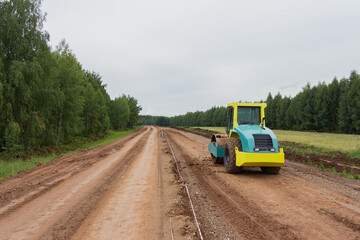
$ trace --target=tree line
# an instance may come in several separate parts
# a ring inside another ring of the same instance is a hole
[[[324,132],[334,132],[341,133],[360,134],[360,76],[356,71],[352,71],[349,77],[338,80],[335,77],[332,82],[328,84],[322,82],[315,86],[311,87],[309,83],[293,98],[287,97],[282,97],[280,93],[273,97],[269,92],[267,99],[266,118],[267,126],[277,129],[294,130],[300,130]]]
[[[352,71],[348,78],[343,78],[339,81],[335,77],[332,82],[328,84],[322,82],[315,86],[311,87],[309,83],[293,98],[285,96],[284,97],[279,93],[273,97],[270,92],[266,100],[267,106],[265,110],[266,118],[266,125],[270,128],[277,129],[307,131],[330,132],[360,134],[360,76],[356,71]],[[206,111],[189,112],[184,115],[180,115],[172,117],[142,116],[140,123],[145,124],[150,124],[162,126],[225,126],[226,107],[213,107]]]
[[[226,126],[226,107],[216,107],[216,106],[206,111],[189,112],[185,114],[172,117],[158,116],[149,116],[151,115],[140,116],[140,121],[138,122],[142,125],[146,125],[169,126],[209,126],[213,127],[220,126]]]
[[[76,136],[95,136],[104,135],[109,128],[118,130],[132,127],[138,122],[140,107],[134,97],[123,95],[112,100],[106,90],[106,85],[102,81],[101,76],[97,73],[83,69],[65,41],[61,41],[54,51],[49,44],[49,34],[43,28],[45,16],[40,9],[42,0],[9,0],[0,2],[0,151],[19,152],[43,146],[52,146],[61,143],[68,143]]]

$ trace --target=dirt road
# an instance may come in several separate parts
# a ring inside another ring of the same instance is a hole
[[[358,181],[347,178],[313,168],[287,161],[285,166],[278,175],[263,175],[258,168],[247,168],[245,173],[236,175],[226,173],[223,166],[216,166],[212,164],[207,151],[208,139],[191,133],[168,129],[167,133],[173,145],[178,158],[181,163],[185,178],[190,183],[190,187],[204,232],[206,239],[218,239],[228,234],[228,238],[245,239],[360,239],[360,185]]]
[[[8,178],[0,182],[0,239],[152,239],[168,239],[170,235],[170,218],[174,233],[178,238],[189,237],[195,231],[188,231],[187,227],[192,221],[185,213],[186,204],[180,204],[182,200],[181,187],[176,181],[172,162],[167,150],[165,140],[160,138],[159,128],[147,127],[140,131],[135,133],[122,140],[110,144],[57,159],[50,163],[19,174],[15,177]]]
[[[159,129],[155,127],[146,127],[123,139],[103,146],[59,158],[46,164],[0,181],[0,239],[171,239],[172,232],[175,239],[197,239],[196,230],[183,184],[178,178],[168,146]],[[265,175],[255,168],[249,168],[245,173],[238,175],[226,174],[222,166],[213,166],[207,151],[208,138],[172,129],[163,129],[173,147],[180,166],[180,170],[188,185],[205,239],[360,239],[360,182],[288,161],[279,175]]]

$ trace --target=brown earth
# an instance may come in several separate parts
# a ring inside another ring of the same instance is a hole
[[[257,168],[247,168],[245,173],[235,175],[225,173],[223,165],[213,165],[207,150],[209,139],[192,133],[171,129],[167,129],[167,133],[173,145],[189,185],[206,239],[347,239],[360,239],[360,186],[358,181],[290,161],[286,161],[286,166],[281,170],[279,175],[265,175]]]
[[[198,128],[193,128],[192,131],[190,131],[184,128],[188,128],[186,127],[182,128],[178,127],[173,127],[173,129],[175,129],[187,132],[196,134],[202,136],[209,138],[210,138],[215,134],[220,134],[218,133],[210,130]]]
[[[284,151],[287,159],[298,162],[307,164],[310,161],[312,165],[318,166],[322,165],[325,168],[330,169],[334,169],[338,172],[346,171],[347,173],[360,174],[360,159],[352,158],[345,154],[341,152],[337,151],[317,153],[306,154],[292,150],[292,148],[298,149],[311,150],[316,149],[312,146],[304,146],[298,143],[292,142],[280,142],[281,146],[284,147]]]
[[[0,239],[171,239],[171,232],[175,239],[198,239],[188,200],[183,183],[179,179],[167,144],[158,127],[147,127],[119,141],[57,159],[51,162],[0,181]],[[202,230],[205,239],[360,239],[360,187],[358,181],[300,164],[288,161],[278,175],[266,175],[256,168],[249,168],[242,174],[226,174],[223,165],[213,165],[207,149],[209,138],[174,129],[163,129],[174,149],[180,167],[180,171],[188,186]]]
[[[0,181],[0,239],[143,239],[170,239],[170,220],[174,236],[178,239],[191,237],[194,231],[191,227],[191,221],[187,205],[184,205],[182,186],[177,182],[172,160],[168,152],[165,140],[161,138],[159,130],[154,127],[147,127],[142,130],[130,135],[124,139],[102,146],[57,159],[51,162]]]

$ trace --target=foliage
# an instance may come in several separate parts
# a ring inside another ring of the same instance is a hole
[[[10,122],[6,128],[4,137],[6,145],[5,144],[4,149],[8,151],[11,155],[17,155],[17,154],[22,152],[23,148],[23,147],[21,144],[21,129],[17,122]]]
[[[53,53],[56,64],[55,72],[53,77],[56,85],[55,89],[56,99],[53,109],[52,115],[55,121],[53,127],[53,131],[55,131],[57,136],[56,143],[66,142],[82,132],[84,127],[81,115],[84,105],[84,97],[82,93],[82,89],[85,84],[85,75],[75,57],[71,52],[68,45],[63,40],[57,48],[56,52]]]
[[[274,129],[292,130],[299,131],[309,131],[343,133],[360,134],[360,76],[356,71],[352,71],[348,79],[345,78],[338,81],[335,77],[330,84],[320,83],[316,86],[311,87],[309,82],[294,98],[284,97],[279,93],[273,97],[270,92],[266,100],[267,108],[265,108],[266,122],[267,127]],[[164,126],[179,126],[216,127],[225,126],[226,107],[213,107],[206,111],[189,112],[184,115],[180,115],[172,117],[168,117],[169,124]],[[151,124],[158,125],[158,119],[162,118],[161,123],[167,122],[161,117],[155,116],[142,116],[140,124]]]
[[[127,127],[130,115],[130,110],[126,96],[123,95],[122,97],[119,97],[112,101],[110,107],[110,115],[111,124],[112,128],[117,130],[126,128]]]
[[[111,100],[99,74],[84,70],[67,43],[63,39],[53,52],[49,45],[49,34],[42,29],[45,16],[40,9],[42,0],[5,0],[0,2],[0,153],[6,153],[13,157],[18,157],[24,152],[44,146],[50,146],[69,143],[78,136],[100,136],[105,134],[111,126],[117,130],[134,127],[137,123],[141,108],[138,104],[136,99],[130,96],[125,96]]]
[[[140,125],[147,125],[170,126],[225,126],[226,111],[226,107],[213,107],[205,112],[201,111],[193,112],[189,112],[184,115],[180,115],[172,117],[156,116],[148,116],[150,115],[141,116],[140,121]]]
[[[5,147],[8,151],[12,151],[5,137],[5,132],[17,123],[20,128],[21,135],[17,141],[16,146],[20,145],[26,147],[32,144],[38,144],[40,140],[36,140],[44,129],[43,115],[46,111],[46,105],[38,100],[42,96],[46,95],[43,88],[37,87],[45,84],[46,76],[50,74],[51,56],[49,47],[47,44],[49,37],[48,33],[42,30],[42,25],[45,18],[40,9],[41,1],[27,1],[13,0],[11,1],[0,1],[0,78],[1,82],[0,87],[1,98],[0,111],[0,149]]]
[[[100,75],[94,72],[85,71],[85,76],[88,82],[87,83],[84,90],[84,107],[82,115],[84,122],[84,136],[99,135],[104,134],[110,126],[110,119],[108,115],[108,106],[111,101],[105,89],[106,85],[103,84]]]
[[[156,123],[157,126],[169,126],[170,123],[169,118],[163,117],[165,116],[159,116],[161,117],[157,118]]]
[[[266,101],[267,105],[266,112],[267,126],[271,128],[289,130],[329,132],[360,134],[360,76],[356,71],[352,71],[348,79],[344,78],[339,81],[335,78],[330,84],[320,83],[312,88],[309,83],[294,98],[282,97],[280,93],[273,98],[270,93]]]
[[[139,123],[141,125],[156,125],[157,120],[160,116],[143,115],[142,115],[140,115],[139,118],[140,118]]]
[[[140,105],[139,107],[137,100],[134,98],[130,96],[127,96],[127,99],[130,112],[129,118],[128,125],[129,128],[133,128],[138,122],[140,117],[139,114],[139,113],[142,109]]]

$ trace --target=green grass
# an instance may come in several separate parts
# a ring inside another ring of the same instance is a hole
[[[317,167],[322,170],[330,172],[336,174],[341,175],[345,177],[354,179],[359,180],[360,180],[360,175],[358,174],[354,174],[353,170],[350,171],[352,172],[347,172],[345,169],[341,172],[336,171],[336,169],[334,168],[325,168],[323,164],[318,165],[320,166],[314,166]],[[312,166],[314,165],[309,165]]]
[[[109,143],[122,138],[132,133],[137,129],[142,127],[136,127],[135,129],[126,131],[109,131],[107,136],[105,138],[94,141],[84,143],[80,146],[75,148],[70,144],[64,146],[64,149],[71,149],[60,154],[56,154],[52,153],[47,156],[43,157],[33,157],[29,160],[15,159],[8,160],[0,159],[0,180],[4,178],[9,175],[14,175],[19,172],[27,169],[35,167],[40,162],[44,164],[53,160],[57,158],[61,155],[68,155],[74,153],[78,151],[92,148]]]
[[[310,154],[325,155],[329,155],[329,151],[330,152],[334,150],[328,149],[317,147],[308,147],[311,145],[299,143],[298,142],[299,146],[295,146],[287,145],[285,141],[281,147],[282,147],[287,150],[301,154],[306,155]]]
[[[354,151],[360,151],[360,135],[342,134],[328,133],[306,132],[296,131],[278,130],[274,130],[274,134],[275,133],[279,141],[290,141],[316,146],[314,147],[319,147],[331,149],[335,149],[341,151],[347,152]]]
[[[0,180],[4,178],[9,175],[14,175],[20,171],[35,167],[40,162],[44,164],[48,162],[49,162],[57,157],[55,154],[53,154],[46,157],[41,157],[31,158],[30,160],[24,161],[21,159],[16,159],[8,161],[0,160]]]
[[[345,168],[342,172],[338,172],[335,170],[326,168],[325,170],[324,168],[324,170],[337,174],[341,175],[345,177],[353,179],[360,180],[360,175],[358,174],[354,174],[354,172],[353,171],[349,172],[346,172]]]
[[[344,134],[327,133],[307,132],[294,131],[280,130],[274,130],[274,132],[277,137],[279,141],[289,141],[303,144],[307,146],[311,145],[317,148],[321,148],[324,151],[339,151],[344,153],[348,153],[350,157],[356,158],[360,158],[360,135]]]
[[[217,132],[223,134],[227,133],[225,131],[225,127],[191,127],[191,129],[198,128],[212,131]]]
[[[88,149],[93,148],[97,146],[103,145],[120,139],[132,133],[136,130],[142,128],[141,126],[138,126],[131,130],[125,131],[110,131],[108,136],[102,139],[85,144],[80,150],[83,149]]]

